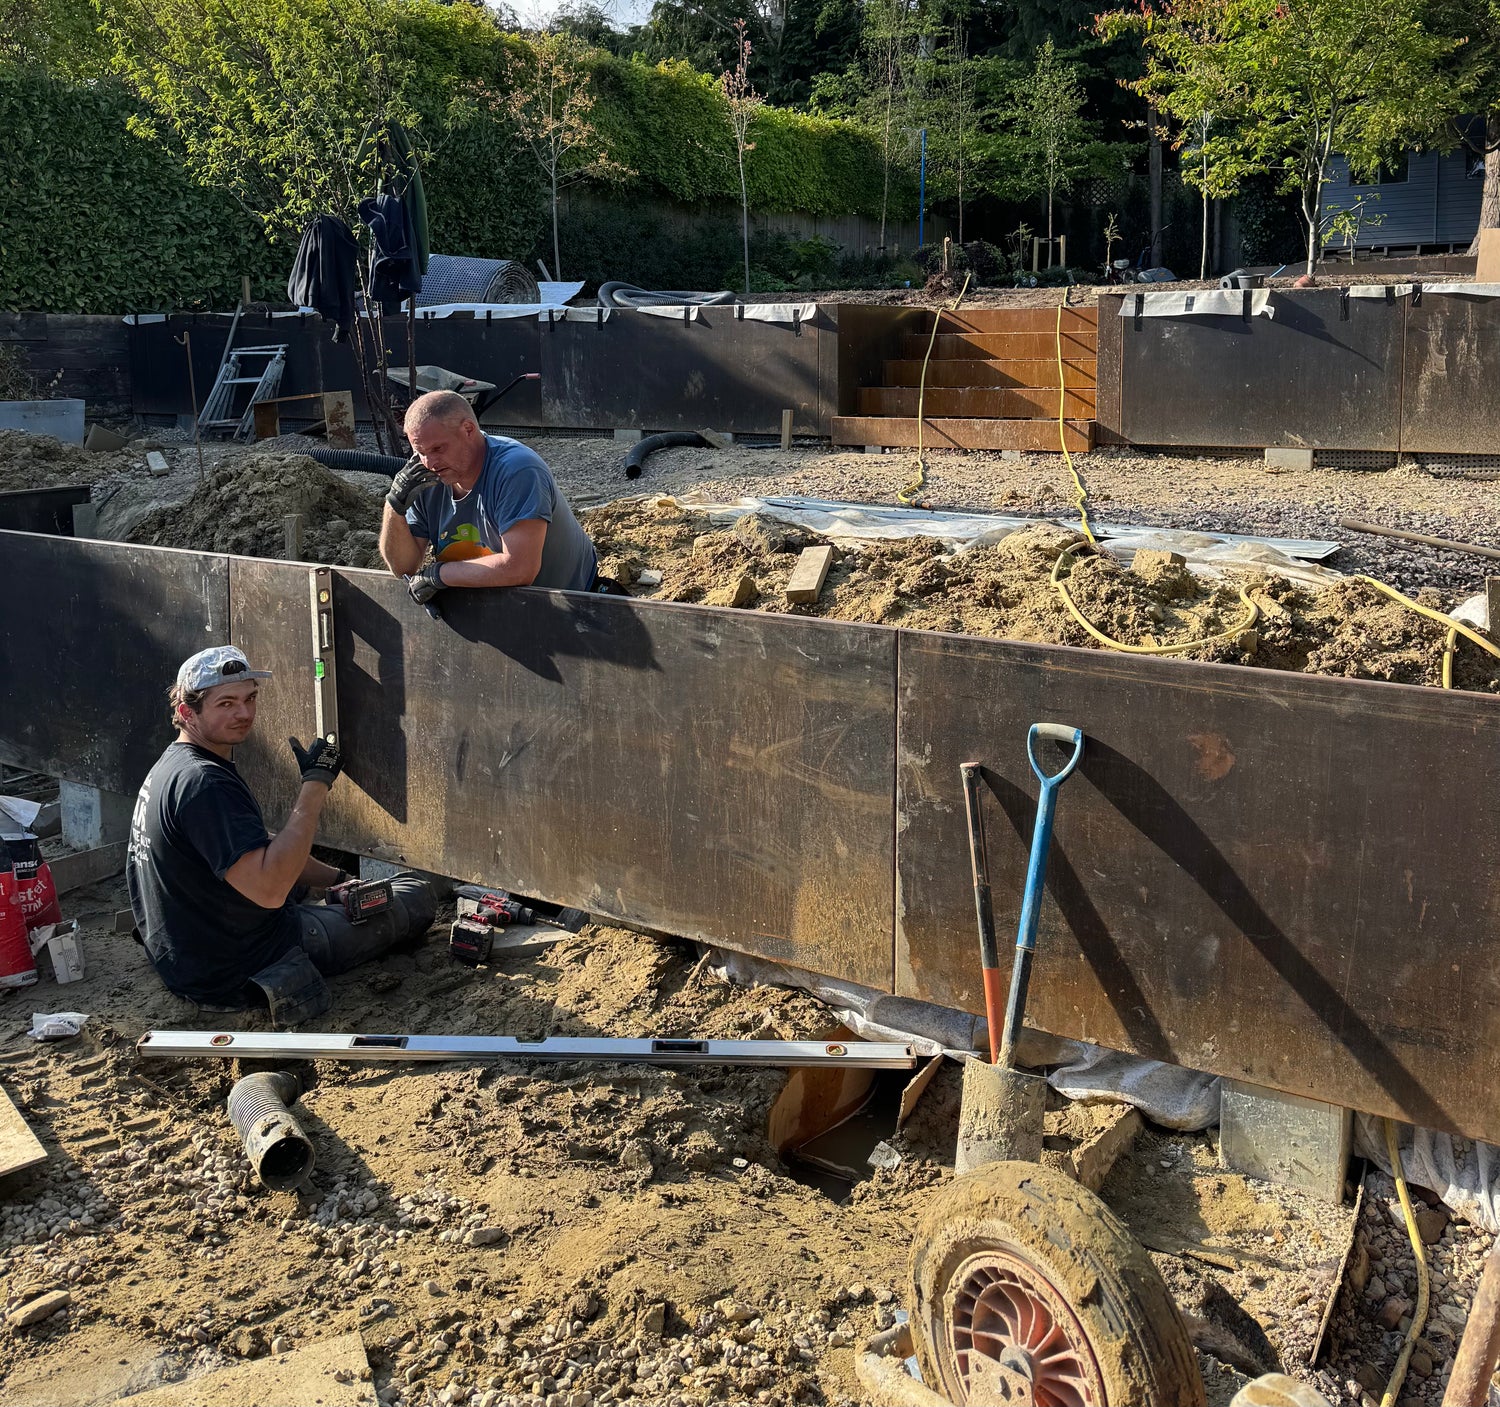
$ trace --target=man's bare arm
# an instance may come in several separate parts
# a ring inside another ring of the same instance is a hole
[[[427,550],[427,539],[418,537],[413,534],[404,516],[398,513],[388,504],[384,506],[378,549],[392,573],[399,576],[411,575],[419,570]]]
[[[266,909],[280,908],[299,881],[309,863],[316,826],[330,787],[320,782],[304,782],[285,825],[268,845],[241,856],[225,873],[224,878],[235,890],[255,904]]]

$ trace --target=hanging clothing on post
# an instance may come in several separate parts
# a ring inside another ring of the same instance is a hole
[[[352,335],[356,314],[357,262],[361,251],[348,223],[334,216],[322,215],[314,218],[304,230],[287,286],[288,299],[297,307],[312,307],[327,321],[334,323],[333,342],[344,342]]]
[[[418,269],[416,252],[409,233],[406,210],[400,198],[390,193],[382,193],[361,201],[358,214],[371,232],[369,280],[369,297],[383,305],[396,303],[421,290],[422,278]]]

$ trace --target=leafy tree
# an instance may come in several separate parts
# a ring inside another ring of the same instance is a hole
[[[1060,59],[1050,37],[1037,51],[1031,71],[1017,86],[1011,121],[1017,159],[1017,186],[1045,197],[1049,246],[1054,234],[1054,207],[1056,196],[1069,190],[1075,179],[1087,169],[1091,130],[1082,113],[1085,98],[1074,67]]]
[[[955,23],[947,49],[941,55],[932,86],[931,140],[933,173],[951,190],[956,207],[956,234],[959,245],[964,243],[965,179],[971,180],[979,120],[976,63],[968,48],[968,36],[960,23]]]
[[[1353,8],[1341,0],[1287,0],[1269,11],[1262,0],[1179,0],[1167,10],[1110,17],[1117,29],[1133,28],[1143,36],[1148,67],[1139,89],[1165,112],[1190,122],[1214,108],[1204,97],[1215,94],[1223,125],[1203,142],[1205,160],[1241,174],[1258,169],[1275,174],[1284,190],[1298,192],[1306,241],[1306,271],[1311,276],[1319,260],[1324,227],[1323,190],[1332,154],[1341,153],[1356,174],[1368,174],[1455,109],[1461,89],[1442,66],[1456,44],[1424,29],[1422,0],[1366,0]]]
[[[862,41],[868,69],[869,88],[860,108],[880,133],[883,179],[879,242],[882,249],[886,246],[886,230],[892,170],[912,93],[914,61],[919,41],[919,17],[914,0],[865,0]]]
[[[752,48],[745,21],[737,22],[738,59],[734,68],[723,73],[720,80],[730,126],[734,137],[741,195],[745,293],[750,294],[750,274],[748,196],[745,172],[745,157],[756,145],[748,139],[749,130],[757,109],[763,101],[751,84],[748,69]]]
[[[558,233],[558,194],[565,187],[585,178],[616,179],[629,173],[625,167],[608,156],[593,118],[594,98],[588,51],[581,41],[564,33],[539,33],[532,38],[509,76],[511,86],[504,100],[505,109],[539,164],[550,189],[554,278],[563,278]]]
[[[1441,145],[1461,144],[1484,162],[1484,179],[1479,225],[1469,252],[1478,254],[1479,231],[1500,228],[1500,4],[1495,0],[1432,0],[1427,26],[1435,32],[1460,42],[1450,55],[1447,68],[1457,86],[1466,94],[1464,112],[1482,115],[1482,123],[1462,123],[1452,114],[1434,138]]]
[[[96,79],[108,71],[109,49],[97,33],[97,20],[90,0],[0,0],[0,59],[25,67],[44,70],[56,76],[85,81]]]

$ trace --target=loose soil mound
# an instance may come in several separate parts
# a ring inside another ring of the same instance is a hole
[[[782,594],[801,550],[824,539],[752,513],[730,527],[669,500],[634,499],[591,510],[584,520],[601,556],[601,571],[628,583],[637,596],[1006,638],[1021,641],[1093,647],[1098,645],[1068,612],[1049,578],[1061,551],[1084,545],[1076,533],[1047,521],[961,554],[928,537],[877,542],[845,550],[832,567],[817,603],[790,606]],[[1445,628],[1408,610],[1354,578],[1317,592],[1263,573],[1218,582],[1169,565],[1136,573],[1106,554],[1077,556],[1067,583],[1078,608],[1098,629],[1122,643],[1163,645],[1228,632],[1248,614],[1239,593],[1242,585],[1261,610],[1251,636],[1238,636],[1187,652],[1186,658],[1432,686],[1440,685]],[[1461,641],[1455,660],[1454,683],[1457,688],[1500,693],[1500,661]],[[644,569],[662,573],[660,587],[643,586],[636,580]],[[1426,591],[1422,603],[1443,610],[1455,603]]]
[[[143,462],[144,454],[126,450],[103,453],[88,452],[78,446],[64,444],[54,438],[16,430],[0,430],[0,492],[19,491],[74,484],[94,484]]]
[[[219,463],[186,503],[149,514],[129,532],[132,542],[273,558],[284,556],[284,519],[297,513],[305,517],[303,556],[306,560],[353,567],[381,567],[377,544],[380,519],[380,498],[355,488],[306,455],[251,452]]]

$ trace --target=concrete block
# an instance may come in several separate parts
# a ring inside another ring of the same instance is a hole
[[[1221,1164],[1232,1171],[1280,1184],[1336,1204],[1342,1202],[1351,1141],[1352,1115],[1347,1108],[1224,1078],[1221,1088],[1220,1154]]]
[[[1264,460],[1266,467],[1282,470],[1311,470],[1314,465],[1314,450],[1277,447],[1264,449]]]
[[[90,850],[127,841],[136,798],[83,784],[62,780],[59,789],[59,805],[63,840],[76,849]]]
[[[163,454],[152,450],[146,454],[146,465],[151,476],[160,477],[169,475],[171,471],[168,463]]]
[[[416,874],[425,879],[439,900],[445,899],[451,895],[455,886],[454,880],[409,866],[399,865],[365,856],[360,856],[359,878],[363,880],[378,879],[389,879],[401,873]]]
[[[639,429],[616,427],[613,431],[614,440],[621,443],[634,444],[639,442],[643,437],[643,432]]]

